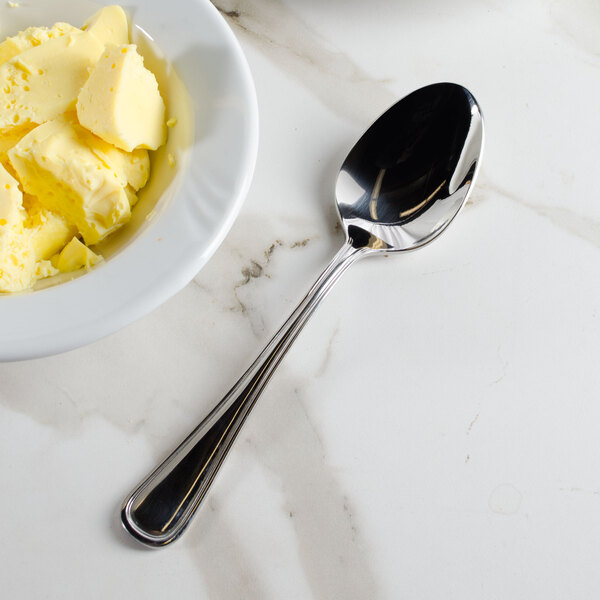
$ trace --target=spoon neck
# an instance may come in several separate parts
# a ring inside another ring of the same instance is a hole
[[[364,249],[356,249],[348,241],[336,254],[299,305],[247,371],[206,418],[162,464],[149,475],[127,499],[122,508],[121,518],[124,526],[136,539],[150,546],[163,546],[173,541],[182,533],[202,501],[249,413],[280,362],[296,337],[319,304],[346,269],[364,254]]]
[[[329,291],[345,271],[355,262],[366,254],[367,250],[364,248],[354,246],[352,239],[346,239],[346,241],[333,257],[328,265],[321,274],[311,288],[304,299],[302,303],[310,303],[315,302],[318,304]]]
[[[255,366],[265,361],[269,362],[274,369],[300,331],[322,301],[342,275],[353,263],[366,254],[366,249],[353,247],[351,240],[347,240],[333,257],[290,316],[276,333],[252,366]],[[277,361],[272,361],[266,358],[273,353],[277,356]]]

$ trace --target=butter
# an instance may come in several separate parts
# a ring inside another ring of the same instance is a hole
[[[52,265],[61,272],[69,272],[78,270],[82,268],[88,269],[102,260],[102,257],[96,254],[75,237],[73,237],[70,242],[66,245],[58,255],[52,259]]]
[[[23,194],[23,206],[27,212],[24,222],[25,229],[31,239],[32,247],[37,260],[48,260],[60,251],[71,238],[76,235],[77,229],[62,216],[45,208],[35,196]]]
[[[41,124],[56,117],[74,107],[78,95],[89,75],[89,68],[93,66],[101,55],[104,47],[92,34],[85,32],[77,32],[52,39],[22,52],[0,66],[0,135],[4,135],[12,130],[31,124]]]
[[[130,186],[128,186],[124,188],[130,204],[131,209],[138,201],[138,197],[135,190]]]
[[[126,14],[120,6],[112,5],[101,9],[86,21],[82,29],[87,31],[95,36],[104,45],[109,44],[120,45],[129,44],[129,26]]]
[[[3,227],[2,232],[5,233],[22,227],[23,221],[25,215],[23,210],[22,201],[22,194],[18,187],[18,183],[4,168],[0,166],[0,227]]]
[[[143,59],[137,52],[135,45],[108,46],[97,62],[77,99],[77,116],[82,125],[104,140],[125,151],[131,151],[137,148],[156,149],[166,141],[165,104],[160,94],[155,76],[144,67]]]
[[[80,31],[80,30],[66,23],[59,22],[50,28],[42,27],[30,27],[14,36],[8,38],[0,44],[0,65],[19,54],[33,47],[38,46],[47,41],[62,36]]]
[[[24,213],[22,206],[22,196],[17,183],[4,168],[0,166],[0,292],[7,292],[18,291],[31,285],[34,279],[35,261],[32,253],[22,241]]]
[[[25,191],[37,197],[45,208],[63,215],[67,221],[75,225],[87,244],[94,245],[130,219],[130,203],[116,171],[100,159],[89,146],[86,139],[78,135],[78,128],[68,116],[61,116],[34,129],[24,137],[8,153],[10,161],[18,176]]]
[[[34,127],[23,127],[25,128],[15,129],[10,132],[0,136],[0,163],[14,178],[16,175],[9,161],[8,152],[13,146],[17,144],[20,139],[30,131]]]
[[[25,225],[27,214],[23,207],[22,194],[18,187],[18,182],[0,165],[0,292],[15,292],[29,288],[40,278],[52,275],[58,272],[48,260],[42,260],[36,255],[35,246],[33,239]]]
[[[138,200],[137,194],[148,182],[150,175],[150,151],[166,142],[165,106],[155,77],[146,67],[135,46],[130,44],[128,18],[120,6],[106,6],[88,19],[81,29],[65,23],[57,23],[51,27],[30,27],[0,43],[0,293],[21,291],[32,287],[39,279],[66,272],[90,268],[102,260],[102,256],[88,247],[100,242],[130,220],[132,208]],[[169,119],[169,127],[173,127],[177,119]]]
[[[77,133],[87,144],[97,157],[118,173],[120,182],[124,187],[129,185],[134,191],[138,191],[147,183],[150,173],[150,163],[148,151],[144,149],[137,149],[132,152],[126,152],[106,142],[83,127],[76,125]]]

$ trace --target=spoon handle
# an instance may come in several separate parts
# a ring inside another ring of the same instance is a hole
[[[298,306],[250,367],[220,402],[163,463],[147,476],[124,502],[121,512],[122,523],[130,534],[141,542],[150,546],[163,546],[173,541],[182,533],[201,503],[251,409],[294,340],[318,305],[346,269],[364,254],[364,249],[355,249],[348,240],[334,257]]]

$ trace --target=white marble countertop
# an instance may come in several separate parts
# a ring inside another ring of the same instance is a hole
[[[600,4],[591,1],[409,0],[303,2],[215,1],[243,45],[255,79],[261,118],[258,162],[252,188],[238,220],[217,253],[186,289],[146,318],[98,343],[60,356],[0,366],[0,454],[2,530],[0,585],[4,598],[183,598],[286,600],[593,598],[599,585],[600,470],[599,269],[600,222],[599,133]],[[435,81],[455,81],[471,89],[486,116],[486,148],[480,178],[468,206],[444,236],[420,253],[358,263],[345,275],[296,342],[247,423],[210,496],[184,537],[168,548],[151,552],[133,543],[119,526],[118,509],[124,494],[199,421],[245,369],[342,243],[333,206],[333,184],[338,166],[360,132],[386,107],[415,88]]]

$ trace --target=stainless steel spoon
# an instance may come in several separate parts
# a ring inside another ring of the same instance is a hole
[[[439,83],[422,88],[403,98],[380,117],[362,136],[343,163],[336,184],[337,207],[346,238],[345,243],[299,305],[251,366],[215,408],[164,462],[153,471],[125,500],[121,513],[123,525],[136,539],[150,546],[164,546],[180,536],[198,508],[249,413],[278,365],[309,317],[345,270],[358,259],[370,255],[414,250],[430,242],[444,230],[463,207],[478,171],[483,143],[483,122],[479,106],[469,91],[457,84]]]

